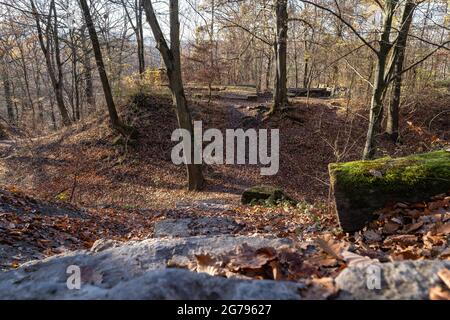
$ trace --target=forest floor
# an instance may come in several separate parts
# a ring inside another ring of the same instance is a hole
[[[311,241],[319,237],[324,251],[313,259],[317,265],[327,267],[328,276],[334,274],[345,265],[339,255],[351,245],[359,256],[382,261],[450,257],[448,246],[450,211],[450,195],[439,195],[427,203],[399,204],[383,209],[380,219],[361,232],[350,236],[340,232],[330,201],[327,166],[331,162],[360,159],[367,124],[367,110],[360,106],[349,106],[344,99],[292,99],[289,112],[266,119],[262,113],[269,107],[269,100],[247,101],[228,97],[215,99],[209,104],[203,100],[191,100],[194,120],[203,120],[203,128],[280,128],[280,171],[275,177],[260,176],[258,166],[242,165],[205,166],[206,188],[201,192],[186,192],[184,167],[172,164],[170,154],[174,144],[170,139],[176,120],[168,98],[160,96],[139,96],[121,106],[121,115],[140,132],[137,141],[123,142],[110,131],[105,115],[91,119],[42,137],[14,139],[0,142],[0,269],[14,268],[23,262],[81,248],[89,248],[97,239],[113,239],[123,241],[153,237],[155,223],[164,219],[202,217],[230,217],[244,226],[233,232],[240,234],[268,233],[301,241]],[[445,117],[440,116],[450,99],[447,94],[426,108],[410,104],[402,110],[402,144],[394,144],[384,137],[380,137],[379,155],[399,156],[430,150],[448,144],[450,131]],[[239,205],[240,195],[248,187],[262,184],[277,185],[300,203],[293,207],[283,205],[272,207]],[[322,255],[331,252],[331,260]]]

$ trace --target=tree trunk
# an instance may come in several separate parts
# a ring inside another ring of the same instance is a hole
[[[145,71],[145,55],[144,44],[143,25],[142,21],[143,13],[143,7],[142,0],[136,0],[137,2],[137,13],[136,18],[137,38],[138,52],[139,68],[139,72],[142,77]]]
[[[383,109],[383,100],[385,92],[388,86],[388,83],[386,78],[387,70],[386,65],[388,57],[392,47],[390,40],[393,18],[398,1],[399,0],[386,0],[383,24],[383,31],[379,42],[380,48],[377,54],[377,67],[375,77],[375,81],[372,96],[369,119],[369,125],[363,155],[363,159],[370,159],[374,157],[376,149],[376,138],[380,131]]]
[[[99,42],[89,9],[88,5],[86,0],[80,0],[80,2],[83,13],[92,44],[96,61],[98,71],[101,81],[103,89],[111,123],[113,128],[123,135],[127,136],[131,134],[130,130],[123,125],[120,120],[116,109],[108,78],[106,73],[101,51]]]
[[[85,87],[84,91],[86,98],[87,102],[91,108],[95,108],[95,100],[93,88],[92,68],[91,64],[90,53],[88,47],[87,40],[83,29],[80,33],[81,34],[81,38],[83,54],[83,64],[85,83]]]
[[[179,127],[190,132],[192,140],[194,137],[191,116],[188,108],[183,86],[181,71],[180,49],[179,28],[179,13],[178,0],[169,0],[170,14],[170,49],[165,39],[155,14],[151,0],[144,0],[144,6],[147,18],[150,25],[157,44],[157,49],[160,51],[167,69],[167,73],[169,80],[169,84],[172,95],[173,104],[175,108]],[[188,186],[189,190],[199,190],[203,187],[204,181],[200,164],[186,163],[188,182]],[[193,152],[195,151],[191,150],[191,159],[195,159]],[[192,147],[195,145],[191,143]]]
[[[61,79],[57,79],[50,54],[49,48],[50,40],[49,36],[51,24],[51,17],[54,6],[54,0],[51,1],[50,6],[50,11],[47,18],[47,31],[46,29],[47,45],[44,41],[44,37],[40,22],[40,15],[37,10],[33,1],[34,0],[30,0],[32,10],[36,23],[38,35],[39,42],[40,46],[45,58],[47,70],[51,81],[52,86],[54,90],[58,108],[62,117],[62,121],[65,126],[70,125],[71,121],[67,110],[65,106],[62,87]],[[55,48],[59,47],[55,42]],[[62,75],[62,71],[60,68],[60,75]],[[59,38],[56,35],[55,39]],[[57,53],[58,57],[59,49]],[[54,27],[57,29],[57,26]]]
[[[11,91],[11,87],[7,64],[4,57],[1,60],[0,69],[1,77],[3,82],[3,86],[5,98],[8,120],[11,125],[15,125],[15,120],[14,113],[12,96]]]
[[[398,140],[399,136],[399,109],[401,98],[402,74],[408,35],[409,30],[411,25],[416,4],[414,0],[408,0],[404,8],[400,31],[398,37],[393,56],[394,72],[394,89],[392,102],[388,110],[387,124],[386,131],[390,137],[394,142]]]
[[[270,76],[272,65],[272,55],[269,51],[269,54],[267,60],[266,72],[265,79],[266,80],[265,87],[266,92],[269,92],[270,84]]]
[[[287,78],[287,71],[286,67],[287,57],[287,39],[288,23],[287,0],[276,0],[276,25],[277,39],[275,45],[276,70],[275,77],[274,100],[270,113],[282,109],[287,105],[287,90],[286,86]]]

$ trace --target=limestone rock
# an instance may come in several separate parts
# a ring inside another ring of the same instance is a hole
[[[382,300],[428,299],[429,289],[440,283],[437,273],[444,268],[450,268],[450,261],[425,260],[423,261],[406,261],[365,266],[356,266],[345,269],[336,279],[336,285],[341,291],[339,297],[341,299],[359,299]],[[375,276],[380,275],[380,289],[376,289],[376,282],[369,278]],[[375,288],[371,290],[369,287]]]

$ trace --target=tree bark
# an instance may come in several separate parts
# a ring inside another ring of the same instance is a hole
[[[12,96],[11,91],[11,87],[9,75],[8,68],[7,64],[5,60],[5,57],[1,57],[0,71],[3,83],[4,94],[5,96],[6,107],[8,118],[8,120],[11,125],[15,125],[15,120],[14,113]]]
[[[145,71],[145,51],[143,29],[143,25],[142,21],[143,15],[143,7],[142,0],[136,0],[137,2],[137,13],[136,20],[137,36],[138,52],[139,68],[139,72],[142,77]]]
[[[398,1],[399,0],[386,0],[383,23],[383,29],[379,43],[380,48],[377,54],[377,67],[375,77],[375,81],[372,95],[369,119],[369,123],[363,155],[363,159],[370,159],[374,157],[376,149],[376,137],[380,131],[383,109],[383,98],[389,83],[386,78],[389,68],[386,68],[387,59],[392,47],[390,40],[393,18]]]
[[[288,23],[287,0],[276,0],[276,27],[277,37],[274,50],[275,50],[276,68],[275,77],[274,100],[270,113],[284,108],[287,103],[287,89],[286,85],[287,79],[287,71],[286,67],[287,57],[287,39]]]
[[[95,108],[95,98],[94,96],[93,85],[92,68],[90,54],[88,47],[87,41],[84,29],[80,32],[81,36],[81,40],[83,53],[83,64],[85,84],[84,93],[86,97],[87,102],[91,108]]]
[[[40,46],[45,58],[47,70],[51,81],[52,86],[54,90],[58,108],[60,112],[62,119],[63,125],[67,126],[71,124],[70,118],[64,102],[62,83],[62,78],[57,78],[54,69],[52,60],[49,49],[50,41],[49,32],[50,34],[52,12],[55,6],[54,0],[50,1],[50,11],[47,18],[46,42],[45,44],[43,32],[40,21],[40,16],[33,1],[34,0],[30,0],[30,2],[34,18],[35,18],[38,35],[38,38]],[[56,54],[58,57],[59,51],[58,46],[55,42],[55,48]],[[59,69],[59,75],[62,76],[62,69]],[[53,39],[58,39],[57,34]],[[54,27],[57,29],[57,26]]]
[[[396,45],[394,49],[393,59],[394,69],[394,87],[392,103],[390,105],[388,112],[386,131],[390,137],[394,142],[398,140],[399,136],[399,110],[401,99],[402,73],[405,57],[408,34],[413,18],[414,11],[417,5],[414,0],[408,0],[405,5],[402,18],[401,25]]]
[[[169,80],[169,84],[172,95],[173,104],[175,108],[179,127],[190,132],[192,140],[194,137],[191,116],[188,108],[183,86],[181,71],[179,28],[179,13],[178,0],[169,0],[170,16],[170,49],[167,43],[161,29],[154,10],[151,0],[145,0],[143,2],[148,22],[150,25],[157,44],[157,48],[161,53],[166,67]],[[187,163],[186,165],[188,180],[188,186],[189,190],[199,190],[203,187],[204,181],[200,164]],[[192,159],[194,159],[193,150],[191,150]],[[194,142],[190,144],[194,147]]]
[[[130,135],[131,133],[121,122],[118,115],[113,98],[108,78],[106,72],[101,51],[99,42],[95,28],[92,19],[90,12],[89,7],[86,0],[80,0],[81,7],[82,9],[86,24],[92,44],[96,61],[98,71],[101,81],[109,114],[109,117],[113,128],[123,135],[126,136]]]

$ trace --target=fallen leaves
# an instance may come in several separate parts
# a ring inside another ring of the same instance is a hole
[[[430,289],[429,294],[430,301],[431,300],[450,300],[450,292],[446,290],[441,287],[437,286]]]
[[[334,241],[331,234],[327,234],[322,237],[318,237],[316,240],[317,244],[320,246],[323,251],[337,260],[343,260],[342,253],[343,252],[347,250],[348,245],[345,244],[341,242]]]
[[[246,244],[235,247],[235,250],[221,255],[215,256],[210,253],[204,253],[195,255],[195,261],[190,261],[188,265],[184,264],[178,265],[175,263],[171,262],[171,266],[188,267],[191,271],[202,272],[217,276],[217,275],[232,278],[239,278],[281,280],[295,280],[305,275],[303,268],[303,262],[302,255],[293,248],[284,248],[277,250],[270,247],[258,248],[256,249]]]
[[[329,276],[325,276],[320,272],[320,268],[324,267],[320,259],[313,259],[304,248],[281,247],[277,249],[271,247],[255,248],[245,244],[236,247],[233,251],[217,255],[210,253],[206,253],[196,254],[193,260],[182,258],[173,258],[167,263],[168,267],[188,268],[192,271],[202,273],[206,273],[213,276],[220,276],[230,278],[261,280],[292,281],[298,282],[304,284],[304,289],[301,290],[301,294],[304,299],[327,299],[337,294],[337,290],[333,278]],[[335,249],[336,243],[330,244],[330,254]],[[316,251],[314,255],[320,254]]]
[[[324,252],[334,259],[335,264],[338,264],[340,261],[341,268],[343,267],[361,264],[379,263],[378,259],[373,259],[367,256],[363,256],[354,252],[349,251],[350,244],[346,242],[336,240],[331,234],[327,234],[322,237],[318,237],[316,240],[317,243]]]
[[[54,255],[70,250],[84,249],[90,248],[95,241],[101,238],[107,238],[119,240],[127,240],[134,237],[143,238],[147,235],[152,226],[151,219],[131,210],[92,209],[88,211],[64,204],[48,204],[44,201],[38,200],[25,195],[16,188],[7,190],[0,189],[0,244],[8,245],[4,249],[7,254],[0,261],[0,269],[16,268],[20,264],[38,257]],[[51,208],[57,208],[62,212],[74,213],[71,217],[66,214],[57,214]],[[11,252],[9,258],[7,252]]]
[[[438,272],[438,274],[439,278],[444,282],[448,289],[450,289],[450,270],[448,269],[443,269]]]
[[[355,247],[354,251],[364,256],[369,249],[379,256],[372,256],[379,259],[384,262],[389,261],[431,259],[450,259],[448,237],[450,230],[450,195],[442,194],[432,198],[430,201],[424,201],[417,203],[397,203],[387,207],[379,211],[379,218],[371,223],[363,230],[348,237],[347,239]]]
[[[448,269],[443,269],[438,272],[438,277],[440,278],[447,288],[443,288],[442,286],[436,286],[430,289],[429,294],[429,298],[432,300],[450,300],[450,270]]]

